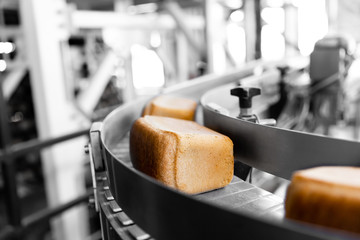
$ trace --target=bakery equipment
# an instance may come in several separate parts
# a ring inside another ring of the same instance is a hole
[[[252,98],[257,96],[261,94],[261,89],[254,87],[245,87],[239,86],[241,87],[235,87],[230,90],[230,94],[239,98],[239,102],[240,112],[237,118],[244,121],[248,121],[253,123],[271,126],[276,126],[276,119],[259,119],[257,115],[253,113],[252,106]],[[250,174],[249,180],[251,183],[251,166],[247,165],[240,161],[235,161],[234,174],[242,179],[242,180],[246,180]],[[210,103],[210,107],[212,107],[214,103]],[[224,108],[218,105],[220,108]],[[208,102],[206,105],[209,106]],[[228,115],[230,114],[225,114]]]
[[[248,87],[250,88],[238,87],[237,87],[232,89],[231,88],[230,93],[231,95],[239,97],[240,115],[239,113],[238,118],[243,120],[245,121],[249,121],[255,123],[259,123],[258,119],[256,115],[252,113],[252,98],[256,96],[261,94],[261,89],[259,88],[254,88]]]
[[[283,110],[278,118],[278,126],[291,129],[311,132],[315,132],[327,135],[331,134],[332,127],[341,121],[347,121],[346,116],[351,91],[344,86],[349,85],[347,77],[351,66],[355,59],[354,54],[354,43],[351,38],[347,38],[334,35],[336,36],[327,36],[315,43],[314,49],[309,58],[310,62],[307,71],[298,71],[293,73],[291,77],[284,75],[283,83],[286,90],[282,95],[284,99],[284,103]],[[351,83],[351,89],[357,89],[357,84]],[[284,68],[284,72],[289,71]]]
[[[359,157],[360,151],[359,146],[359,142],[355,141],[342,140],[314,134],[297,131],[288,130],[244,121],[239,121],[236,117],[236,112],[228,115],[219,114],[210,107],[208,107],[208,103],[217,102],[221,107],[228,108],[236,104],[236,100],[231,97],[227,97],[224,93],[230,91],[231,86],[224,86],[209,91],[202,97],[201,102],[204,114],[204,125],[228,136],[233,140],[235,146],[234,150],[235,158],[240,161],[249,165],[283,178],[290,179],[292,172],[296,170],[322,165],[342,165],[359,166],[360,162]]]
[[[234,176],[232,183],[225,188],[197,195],[187,195],[167,187],[136,170],[132,167],[129,154],[128,132],[134,120],[140,116],[142,108],[150,98],[142,98],[121,106],[108,115],[103,122],[94,123],[90,131],[90,142],[89,146],[93,175],[95,198],[101,219],[103,239],[250,239],[355,239],[357,237],[332,230],[322,229],[284,219],[283,214],[283,199]],[[256,64],[250,64],[240,70],[228,73],[222,76],[206,76],[167,89],[162,93],[171,93],[201,100],[201,106],[197,114],[197,121],[207,126],[230,136],[235,144],[235,159],[264,171],[288,179],[294,170],[320,165],[360,165],[360,146],[358,142],[347,141],[257,124],[235,118],[238,113],[237,99],[230,95],[230,89],[237,85],[239,79],[251,75]],[[263,106],[255,101],[253,107],[258,117],[263,118]],[[219,109],[213,108],[214,103]]]

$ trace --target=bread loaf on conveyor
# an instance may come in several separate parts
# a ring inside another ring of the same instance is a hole
[[[194,120],[197,104],[197,102],[191,99],[187,98],[170,95],[161,95],[154,98],[145,106],[142,116],[148,115],[152,115],[168,117],[177,118],[187,120]]]
[[[299,171],[294,174],[287,191],[285,203],[286,217],[288,218],[339,229],[360,233],[360,168],[352,167],[344,167],[334,166],[332,167],[318,167]]]
[[[197,122],[172,118],[155,116],[144,116],[135,121],[130,132],[130,153],[132,162],[135,168],[160,181],[166,185],[190,194],[194,194],[208,191],[224,187],[231,182],[233,175],[234,160],[233,153],[233,144],[230,138],[198,124]]]

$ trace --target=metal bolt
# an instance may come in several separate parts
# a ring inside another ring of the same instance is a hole
[[[84,150],[86,154],[89,154],[89,145],[88,144],[84,146]]]
[[[88,202],[88,206],[92,208],[95,208],[95,205],[96,201],[94,197],[95,196],[90,196]]]

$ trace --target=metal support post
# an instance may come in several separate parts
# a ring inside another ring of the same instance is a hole
[[[287,56],[293,56],[297,54],[298,54],[299,50],[298,45],[298,8],[295,6],[291,4],[285,4],[284,8],[285,12],[285,30],[284,35],[286,43],[286,47],[285,51]]]
[[[328,18],[329,31],[330,33],[334,33],[338,32],[339,28],[338,17],[339,5],[339,1],[337,0],[326,0],[326,7]]]
[[[5,198],[6,210],[8,223],[16,228],[21,226],[21,214],[19,206],[20,202],[19,198],[17,194],[16,169],[16,163],[12,157],[6,157],[1,161],[2,173],[4,182]],[[1,148],[4,149],[5,155],[11,143],[11,137],[8,120],[8,111],[7,104],[4,97],[3,92],[3,82],[4,78],[2,73],[0,73],[0,118]]]
[[[66,87],[62,57],[61,46],[62,41],[66,41],[66,32],[64,28],[66,3],[62,0],[51,1],[43,0],[20,0],[19,2],[22,25],[26,47],[26,56],[30,71],[30,76],[37,128],[40,139],[48,139],[63,135],[87,127],[88,123],[84,123],[82,118],[75,108],[66,91]],[[85,158],[83,148],[86,138],[78,138],[57,145],[42,151],[42,162],[47,198],[50,207],[56,207],[69,201],[85,193],[84,162]],[[52,220],[51,225],[54,239],[84,239],[88,234],[87,208],[84,206],[65,212],[60,216]]]
[[[206,0],[204,9],[205,9],[206,29],[204,30],[206,31],[207,59],[208,73],[215,73],[220,74],[226,72],[226,66],[227,58],[226,53],[224,48],[225,38],[225,29],[226,31],[225,22],[225,18],[224,11],[223,7],[219,5],[217,1],[213,0]]]
[[[256,59],[261,59],[261,15],[260,17],[261,11],[261,0],[254,0],[252,1],[244,1],[245,23],[246,45],[246,60],[249,61]]]
[[[184,35],[187,40],[194,51],[196,51],[203,59],[205,56],[205,48],[199,42],[198,43],[190,30],[191,29],[188,25],[187,26],[186,17],[181,8],[177,2],[169,1],[171,2],[166,2],[165,1],[164,6],[168,13],[172,16],[176,23],[178,27]]]

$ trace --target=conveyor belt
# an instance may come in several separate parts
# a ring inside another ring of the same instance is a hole
[[[90,133],[94,161],[93,165],[97,186],[96,194],[100,207],[105,240],[128,239],[142,239],[151,238],[147,233],[158,240],[209,239],[251,239],[304,240],[353,239],[357,238],[337,231],[318,228],[288,220],[283,217],[283,208],[282,199],[235,177],[230,185],[222,189],[196,195],[185,194],[163,185],[154,179],[132,168],[129,155],[128,133],[132,124],[141,114],[141,109],[149,99],[139,99],[119,107],[107,116],[103,123],[94,124]],[[258,141],[254,141],[250,138],[240,144],[250,165],[279,176],[289,177],[291,172],[300,168],[292,161],[276,162],[276,158],[285,159],[286,155],[282,155],[286,149],[279,147],[272,151],[271,141],[284,135],[288,136],[294,134],[283,130],[241,122],[241,128],[249,136],[256,130]],[[242,75],[246,74],[250,70],[246,68],[245,72],[233,73],[219,79],[215,77],[190,81],[189,84],[168,89],[164,93],[173,93],[180,95],[199,98],[207,91],[220,85],[236,81]],[[204,122],[209,124],[210,118],[219,116],[204,115]],[[280,138],[284,142],[283,147],[291,144],[287,139]],[[339,142],[346,146],[358,143]],[[264,161],[270,157],[272,161],[271,165]],[[296,133],[301,138],[310,136]],[[275,134],[266,134],[270,131]],[[273,155],[265,155],[265,152]],[[229,125],[226,121],[222,123]],[[326,141],[331,141],[326,139],[320,139]]]
[[[260,215],[272,218],[278,220],[282,220],[284,215],[283,204],[283,199],[269,192],[257,187],[234,176],[232,182],[227,186],[221,189],[216,190],[200,194],[193,195],[194,198],[199,200],[208,202],[228,209],[233,211],[244,212],[248,212],[254,215]],[[129,168],[133,168],[130,158],[129,151],[129,135],[127,134],[119,143],[117,148],[114,149],[113,153],[126,164]]]
[[[259,233],[250,239],[260,239],[269,234],[270,238],[276,236],[276,239],[354,239],[349,236],[340,235],[335,232],[325,232],[310,228],[301,225],[297,226],[290,222],[284,219],[284,212],[283,199],[269,192],[257,187],[234,176],[232,182],[227,186],[221,189],[195,195],[185,195],[196,200],[202,205],[190,204],[184,211],[194,210],[194,217],[199,217],[193,206],[205,206],[208,204],[222,210],[225,214],[222,219],[222,213],[216,212],[213,214],[206,208],[205,212],[209,211],[209,215],[210,221],[214,221],[215,225],[220,227],[219,232],[222,232],[223,221],[228,221],[225,213],[238,213],[245,216],[252,216],[247,221],[251,224],[246,223],[245,227],[253,228],[259,227]],[[107,233],[110,236],[104,236],[105,239],[123,239],[128,240],[133,239],[142,240],[153,239],[149,234],[137,225],[135,223],[116,201],[112,192],[117,192],[117,189],[111,190],[110,182],[106,173],[98,174],[97,180],[98,182],[98,189],[97,193],[102,213],[107,220],[102,222],[112,225],[105,228],[110,229]],[[112,149],[115,156],[125,166],[133,171],[138,171],[133,168],[129,154],[129,136],[127,133],[118,144]],[[252,217],[256,219],[261,219],[265,222],[275,224],[275,232],[262,223],[258,225],[250,222],[255,221]],[[244,219],[240,218],[233,222],[232,230],[241,229],[246,232],[242,222]],[[149,205],[154,205],[154,209],[158,209],[150,195],[145,195],[145,202],[150,201]],[[202,239],[195,231],[193,236],[186,235],[186,239]],[[164,196],[165,202],[169,201],[169,205],[173,206],[173,200],[168,196]],[[219,233],[212,238],[202,233],[206,239],[219,239]],[[190,224],[194,225],[198,223],[200,228],[204,228],[203,224],[196,221]],[[155,199],[160,205],[164,204],[163,199]],[[156,221],[157,216],[155,211],[151,217]],[[180,221],[176,220],[173,224],[178,225]],[[182,237],[174,237],[174,239],[182,239]],[[179,199],[184,195],[179,193]],[[254,229],[249,231],[254,235]],[[129,181],[126,185],[133,185]],[[294,228],[291,230],[287,230],[288,227]],[[138,191],[144,192],[139,187]],[[116,174],[122,174],[119,170]],[[135,200],[133,204],[139,204]],[[149,189],[150,194],[154,191]],[[190,220],[193,216],[188,216]],[[229,236],[234,236],[232,232]],[[264,230],[263,234],[260,229]],[[172,209],[177,206],[170,207]]]
[[[233,180],[229,185],[224,188],[194,196],[197,199],[209,202],[237,212],[247,212],[252,214],[271,218],[274,220],[283,220],[284,214],[283,201],[281,198],[262,189],[254,186],[234,176]]]
[[[101,213],[104,218],[103,224],[111,224],[111,230],[105,233],[107,235],[102,237],[105,239],[110,239],[114,240],[118,239],[127,240],[143,240],[150,239],[150,235],[144,231],[132,221],[116,202],[113,197],[109,189],[109,185],[107,179],[106,174],[98,174],[98,180],[97,178],[98,187],[97,196],[100,203]],[[108,226],[102,226],[105,227],[110,227]]]
[[[233,179],[229,185],[223,188],[204,193],[193,195],[195,199],[226,208],[233,211],[248,213],[270,218],[277,221],[282,221],[284,213],[283,206],[283,200],[279,197],[240,179],[234,175]],[[119,237],[126,240],[135,239],[141,240],[150,239],[150,235],[144,231],[134,223],[116,202],[111,192],[108,179],[105,173],[98,175],[97,179],[98,183],[98,198],[101,203],[101,208],[102,212],[106,217]],[[127,134],[118,144],[113,153],[128,167],[133,169],[129,153],[129,134]]]
[[[207,201],[240,212],[248,212],[252,214],[261,215],[272,218],[275,220],[283,220],[283,204],[282,199],[259,188],[255,187],[250,184],[243,181],[235,176],[231,183],[225,188],[193,196],[195,198],[203,201]],[[117,236],[107,236],[107,239],[116,239],[119,237],[124,240],[131,240],[135,239],[140,240],[146,240],[151,238],[151,236],[138,226],[134,222],[122,209],[115,201],[109,189],[107,178],[104,173],[98,180],[98,186],[100,190],[98,192],[98,198],[101,203],[101,211],[106,217],[107,221],[109,221]]]
[[[209,107],[209,103],[216,103],[226,109],[232,109],[237,102],[235,98],[225,92],[230,92],[231,86],[226,85],[211,90],[202,96],[201,103],[203,107],[204,121],[204,125],[231,138],[234,143],[234,158],[248,165],[282,178],[290,180],[294,171],[319,166],[360,166],[360,142],[334,138],[297,131],[288,130],[275,127],[265,126],[248,122],[236,118],[234,114],[226,115],[220,113]]]

